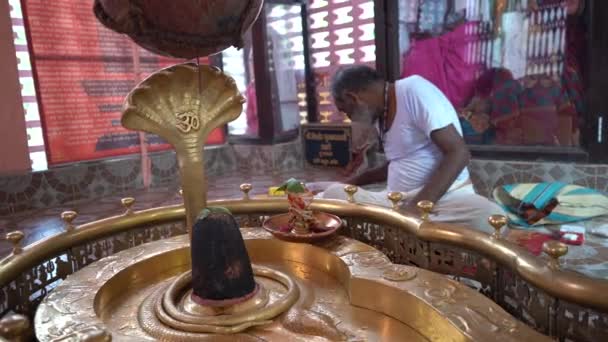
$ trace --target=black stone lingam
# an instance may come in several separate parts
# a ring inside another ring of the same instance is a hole
[[[208,208],[203,210],[195,222],[192,232],[191,248],[192,268],[192,300],[199,305],[215,307],[223,307],[237,304],[252,298],[259,289],[255,281],[251,263],[237,222],[230,212],[224,208]]]

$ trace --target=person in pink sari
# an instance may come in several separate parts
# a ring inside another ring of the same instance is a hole
[[[480,67],[467,62],[466,55],[470,37],[469,33],[477,23],[469,22],[457,25],[452,31],[445,31],[442,35],[420,39],[416,39],[412,41],[410,50],[404,56],[402,71],[402,78],[414,75],[418,75],[428,80],[442,91],[456,108],[463,108],[474,94],[476,75]]]
[[[476,82],[475,95],[467,106],[461,111],[460,116],[464,131],[465,138],[469,143],[480,144],[519,145],[523,143],[523,131],[521,126],[519,98],[522,88],[518,81],[514,79],[512,74],[509,70],[502,68],[493,68],[484,72]]]
[[[474,138],[484,138],[481,143],[494,143],[500,145],[518,145],[571,146],[571,125],[566,123],[570,122],[575,115],[573,107],[559,81],[547,75],[530,75],[520,80],[515,80],[509,70],[502,68],[493,68],[483,73],[477,82],[476,94],[469,105],[461,112],[461,119],[472,128],[468,133]],[[494,135],[491,139],[487,138],[490,132]],[[462,124],[465,128],[465,138],[467,135],[466,125]]]

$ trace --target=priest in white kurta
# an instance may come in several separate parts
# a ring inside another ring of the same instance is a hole
[[[470,160],[470,153],[464,141],[457,113],[445,95],[434,85],[420,76],[411,76],[392,83],[387,82],[374,70],[366,66],[352,66],[340,70],[333,78],[332,91],[337,108],[348,115],[352,121],[364,125],[376,125],[380,134],[387,160],[386,164],[349,179],[344,183],[361,186],[369,184],[387,182],[387,189],[377,192],[359,190],[355,197],[358,202],[387,206],[392,206],[387,197],[388,192],[401,192],[405,199],[402,204],[402,210],[407,213],[417,214],[416,204],[422,200],[432,201],[436,205],[430,220],[457,224],[488,232],[493,232],[487,221],[490,215],[503,214],[502,209],[492,201],[475,193],[467,167]],[[322,198],[345,199],[344,184],[333,184],[318,195]]]

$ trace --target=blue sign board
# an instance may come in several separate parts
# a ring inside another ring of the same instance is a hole
[[[305,157],[308,163],[315,166],[334,167],[346,167],[351,160],[352,131],[350,125],[339,124],[306,124],[302,126],[302,137],[304,145]]]

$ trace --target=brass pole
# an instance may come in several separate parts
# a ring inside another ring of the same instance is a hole
[[[181,177],[181,184],[183,191],[183,199],[186,212],[186,223],[189,233],[191,233],[191,229],[199,213],[206,207],[207,197],[207,184],[205,174],[202,152],[199,159],[187,158],[190,156],[177,155],[179,168]]]

